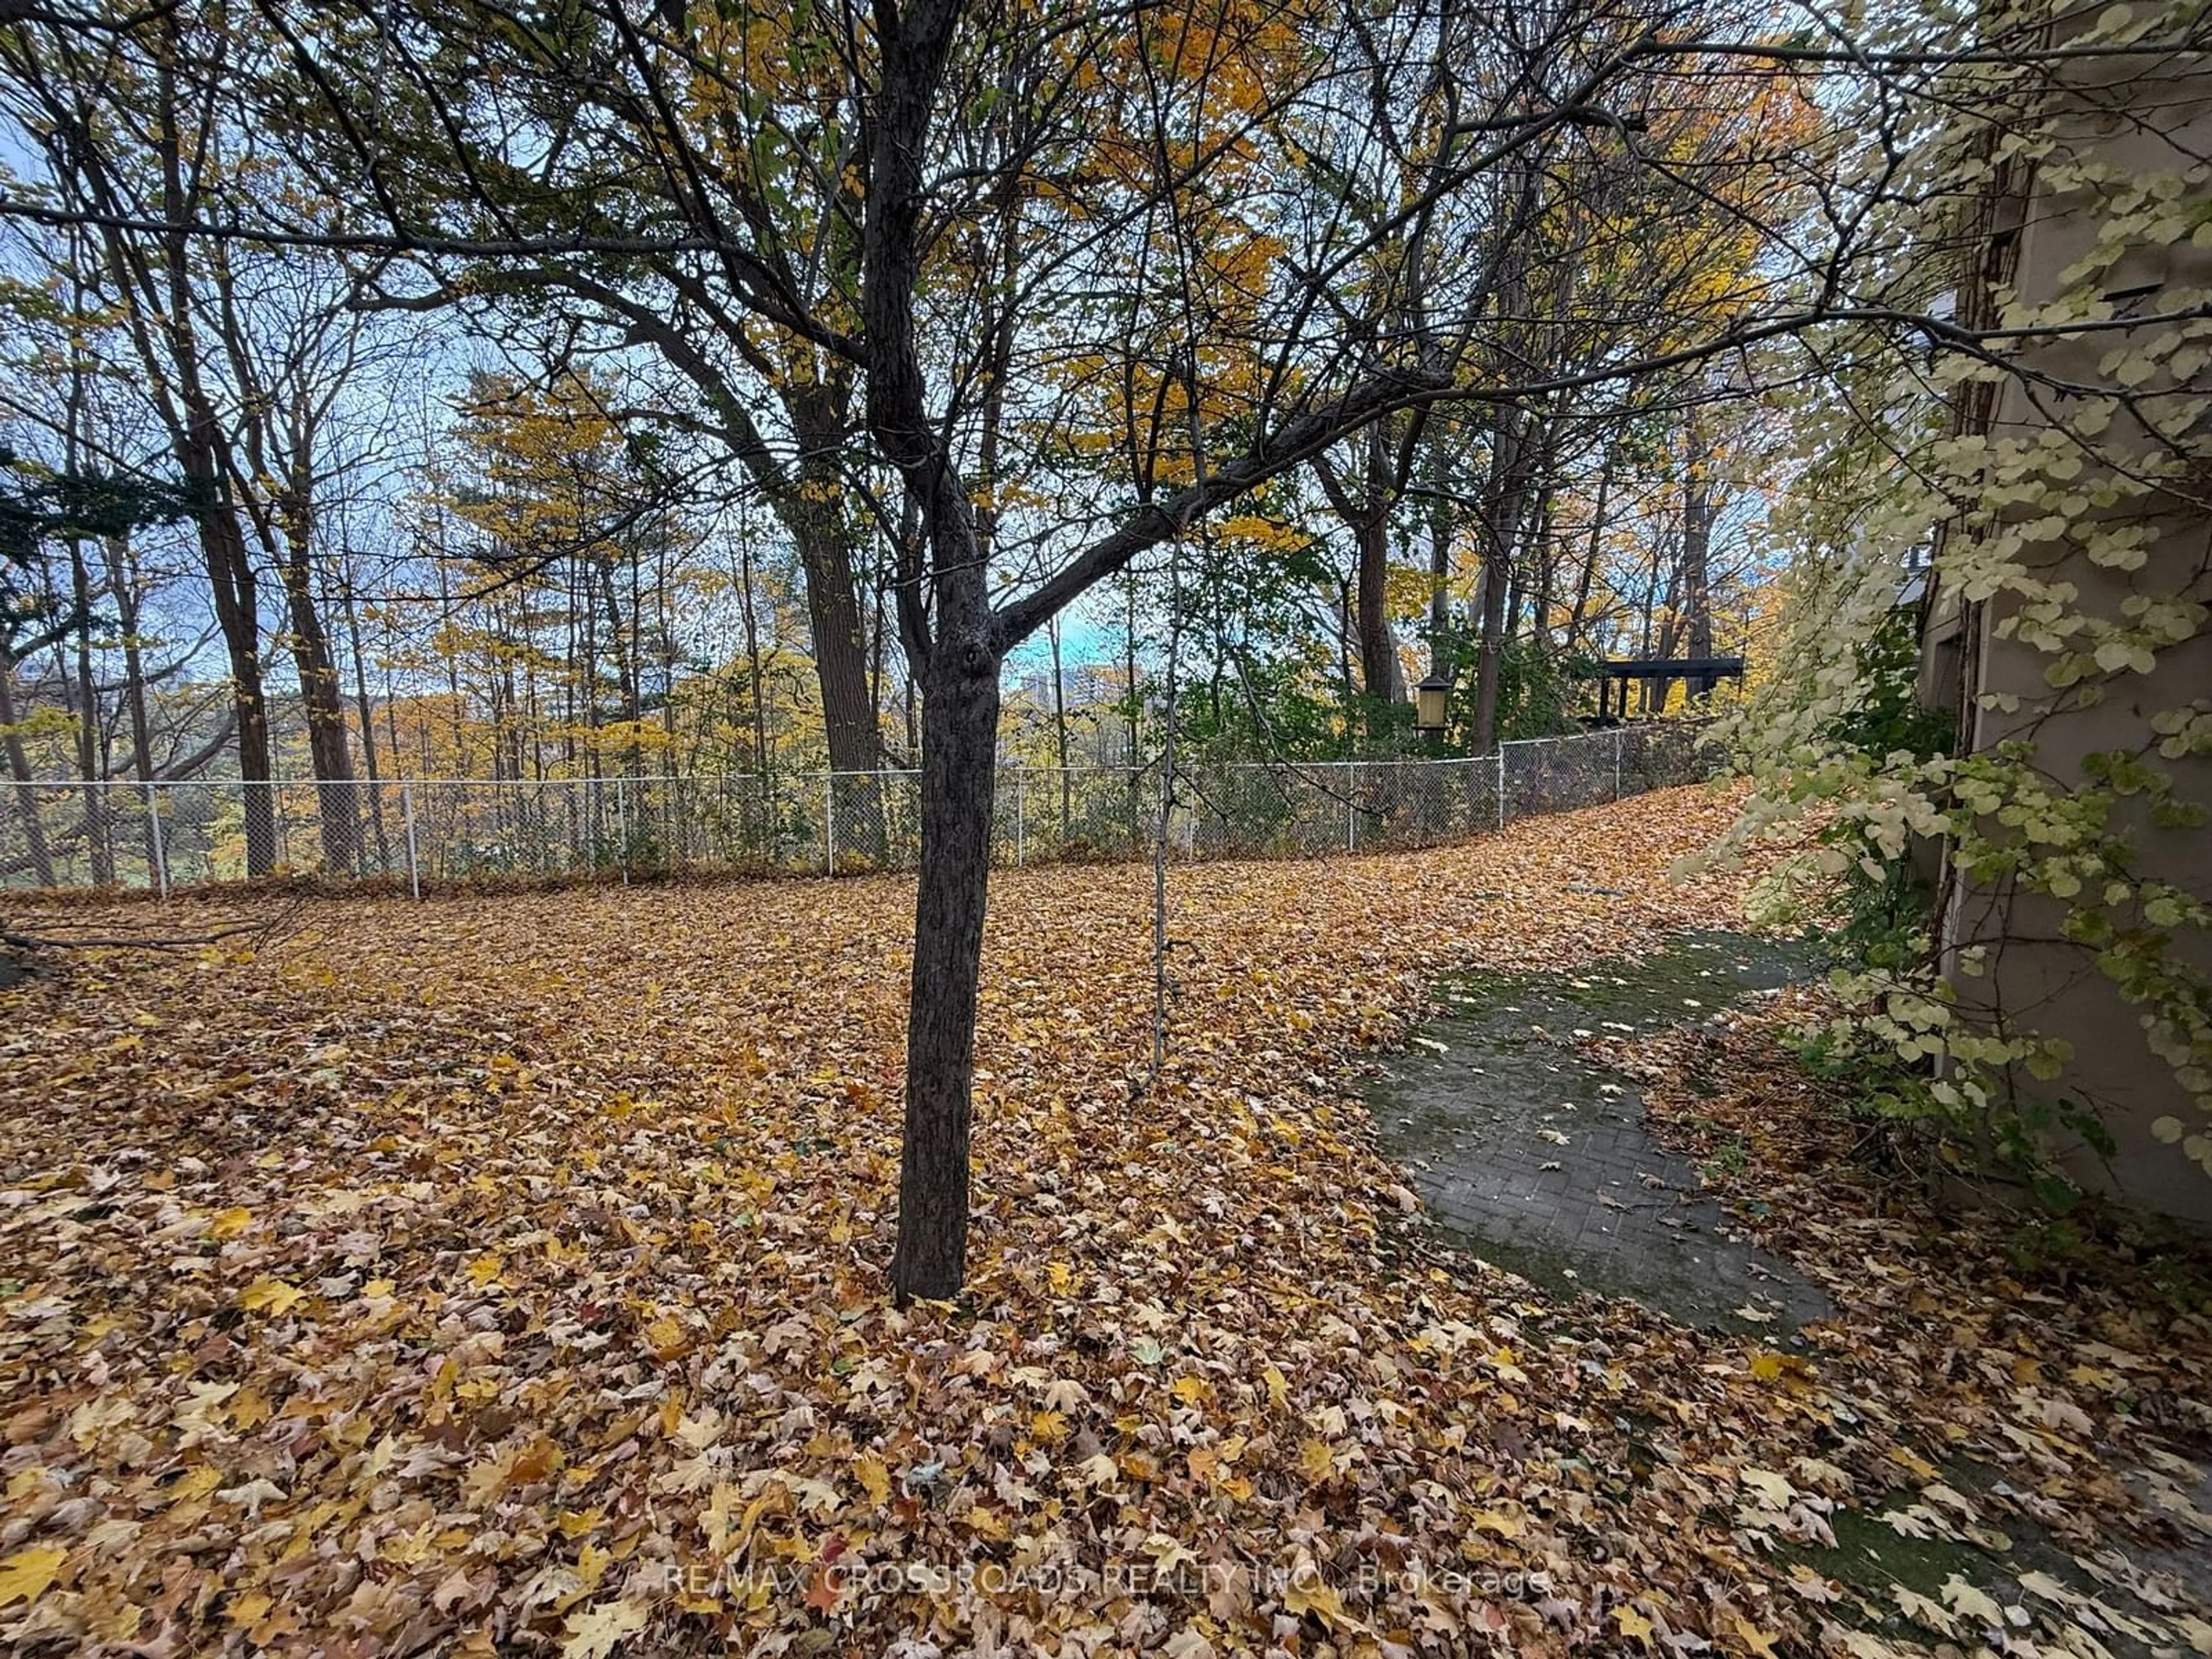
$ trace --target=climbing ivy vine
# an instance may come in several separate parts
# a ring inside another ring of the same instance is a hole
[[[2212,748],[2206,529],[2212,505],[2212,99],[2205,96],[2204,4],[2113,5],[2093,19],[2045,3],[1962,17],[1937,39],[1917,17],[1868,48],[1932,65],[1921,82],[1869,76],[1838,121],[1862,134],[1837,198],[1864,204],[1873,270],[1850,325],[1817,341],[1818,374],[1792,364],[1796,469],[1770,528],[1790,553],[1790,635],[1780,665],[1725,734],[1757,787],[1730,843],[1795,833],[1804,845],[1760,890],[1768,918],[1840,917],[1845,1018],[1829,1045],[1892,1061],[1887,1109],[1931,1121],[1984,1154],[2035,1160],[2060,1125],[2098,1140],[2096,1066],[1995,989],[1999,952],[2060,950],[2112,985],[2176,1088],[2150,1132],[2212,1174],[2212,1013],[2202,854],[2174,858],[2172,836],[2202,831]],[[1964,646],[1955,673],[1920,646],[1925,631],[1956,618]],[[1943,915],[2003,915],[1945,946]]]

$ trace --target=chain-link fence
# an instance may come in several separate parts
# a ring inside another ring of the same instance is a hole
[[[914,866],[920,851],[921,774],[913,770],[865,773],[534,780],[246,783],[235,780],[9,783],[0,787],[0,886],[171,888],[273,873],[386,878],[418,892],[426,885],[502,878],[651,878],[687,872],[852,872]],[[1491,757],[1457,759],[1181,765],[1174,775],[1168,841],[1179,858],[1289,857],[1426,846],[1498,829],[1511,818],[1572,810],[1708,776],[1695,726],[1654,723],[1506,744]],[[1158,768],[1006,768],[999,770],[993,830],[995,858],[1007,865],[1148,856],[1158,830],[1163,775]]]

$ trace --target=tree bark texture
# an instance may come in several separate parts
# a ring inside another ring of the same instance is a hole
[[[1000,695],[997,657],[981,644],[939,639],[924,688],[922,830],[910,1000],[897,1244],[891,1273],[897,1298],[952,1297],[964,1276],[968,1222],[974,1042],[988,873]]]

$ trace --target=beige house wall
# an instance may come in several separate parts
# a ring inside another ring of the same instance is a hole
[[[1954,975],[1963,994],[2073,1046],[2074,1061],[2054,1084],[2021,1083],[2094,1105],[2118,1147],[2109,1163],[2077,1139],[2061,1135],[2054,1142],[2076,1178],[2139,1206],[2212,1227],[2212,1178],[2148,1129],[2164,1115],[2201,1128],[2203,1116],[2145,1041],[2141,1018],[2082,949],[2059,940],[2066,908],[2056,900],[1975,889],[1961,877],[1950,889],[1943,934],[1953,952],[1987,945],[1992,967],[1983,977]],[[2080,784],[2086,755],[2144,748],[2154,713],[2212,696],[2212,633],[2160,653],[2154,673],[2104,677],[2100,702],[2055,698],[2045,676],[2050,657],[2002,636],[2013,598],[1963,607],[1937,593],[1923,659],[1927,688],[1958,714],[1966,749],[1980,751],[2016,737],[2033,739],[2038,765],[2064,787]],[[2212,83],[2106,66],[2070,70],[2066,125],[2079,154],[2136,176],[2180,172],[2212,152]],[[2147,566],[2132,573],[2100,568],[2069,543],[2051,544],[2043,576],[2075,584],[2082,611],[2118,619],[2130,596],[2185,594],[2212,604],[2212,522],[2201,503],[2212,494],[2212,477],[2198,477],[2116,514],[2159,527]],[[1994,275],[2009,276],[2024,301],[2049,301],[2067,290],[2060,275],[2093,247],[2102,216],[2093,199],[2056,197],[2034,181],[1996,208]],[[2029,377],[2007,380],[1985,413],[1993,438],[2032,437],[2066,420],[2070,399],[2033,375],[2091,387],[2111,384],[2104,363],[2130,334],[2104,332],[2017,354]],[[2135,252],[2106,283],[2119,315],[2171,310],[2212,295],[2212,250],[2187,244]],[[2121,799],[2115,822],[2133,844],[2136,872],[2212,897],[2212,829],[2157,829],[2142,799]],[[2178,799],[2212,806],[2212,759],[2159,761],[2172,773]],[[2124,418],[2096,442],[2108,465],[2144,452],[2147,435]],[[2199,933],[2181,945],[2199,967],[2212,970],[2212,945]],[[1976,693],[2009,693],[2021,700],[2017,714],[1982,707]]]

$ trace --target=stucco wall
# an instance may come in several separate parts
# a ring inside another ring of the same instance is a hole
[[[1950,945],[1992,945],[1990,973],[1960,980],[1962,991],[2073,1045],[2073,1064],[2048,1088],[2094,1104],[2118,1147],[2111,1164],[2065,1137],[2061,1148],[2078,1177],[2143,1206],[2212,1227],[2212,1177],[2149,1134],[2152,1121],[2172,1115],[2196,1129],[2203,1117],[2144,1040],[2141,1018],[2081,948],[2057,941],[2065,909],[2060,902],[1960,884],[1945,921]],[[2050,713],[2049,656],[2004,637],[2003,622],[2018,604],[2002,597],[1964,613],[1941,608],[1929,635],[1929,684],[1939,692],[1963,668],[1962,733],[1977,750],[2016,737],[2033,739],[2038,764],[2059,781],[2080,781],[2085,755],[2142,747],[2153,713],[2212,695],[2212,636],[2161,652],[2155,672],[2106,678],[2100,702],[2066,699]],[[2124,64],[2065,70],[2075,84],[2066,123],[2079,153],[2136,176],[2181,171],[2212,151],[2212,87],[2206,81],[2132,73]],[[2095,566],[2072,539],[2045,544],[2040,574],[2075,584],[2082,610],[2118,618],[2130,596],[2184,594],[2212,604],[2212,522],[2201,503],[2212,491],[2212,477],[2197,476],[2115,512],[2160,529],[2146,566],[2131,573]],[[2009,262],[2021,298],[2033,304],[2063,293],[2061,274],[2092,247],[2101,216],[2097,202],[2033,185],[2012,207],[2021,228]],[[2201,304],[2212,290],[2212,249],[2183,244],[2133,253],[2106,283],[2121,317]],[[2212,896],[2212,830],[2159,830],[2141,800],[2121,800],[2116,820],[2133,842],[2136,871]],[[2109,359],[2133,331],[2023,349],[2015,358],[2027,370],[2078,386],[2109,385]],[[2074,400],[2032,378],[2006,382],[1990,411],[1990,435],[2018,437],[2065,423]],[[2147,449],[2146,434],[2124,416],[2094,441],[2107,463],[2124,464]],[[2179,799],[2212,805],[2212,761],[2168,761]],[[1972,692],[2012,694],[2022,701],[2017,714],[1980,706]],[[2212,945],[2199,933],[2181,947],[2200,967],[2212,969]]]

